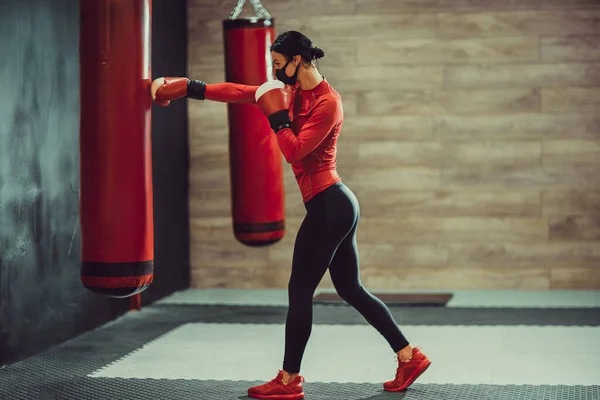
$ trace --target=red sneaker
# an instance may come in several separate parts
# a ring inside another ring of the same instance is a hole
[[[392,381],[385,382],[383,386],[386,391],[395,392],[403,391],[411,385],[429,366],[431,362],[424,354],[420,352],[420,348],[413,347],[413,355],[411,359],[404,361],[398,360],[399,364],[397,370],[395,379]]]
[[[248,389],[248,396],[259,399],[278,400],[297,400],[304,399],[304,394],[302,384],[304,382],[304,378],[298,374],[288,385],[283,382],[283,371],[279,370],[278,374],[274,379],[267,383],[259,386],[252,387]]]

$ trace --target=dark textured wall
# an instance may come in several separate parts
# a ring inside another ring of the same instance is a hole
[[[78,0],[1,0],[0,5],[0,192],[0,364],[17,361],[100,325],[125,312],[130,302],[126,299],[109,299],[95,295],[83,288],[79,280],[80,242],[78,193],[79,183],[79,115]],[[153,156],[156,276],[154,284],[143,295],[144,305],[188,285],[189,275],[187,197],[187,126],[185,102],[178,102],[167,109],[153,109]],[[185,75],[186,70],[186,3],[181,1],[155,0],[153,6],[153,74]]]
[[[173,101],[167,108],[153,105],[152,125],[155,237],[155,279],[153,285],[143,295],[143,300],[155,300],[171,293],[176,289],[188,288],[189,284],[190,268],[189,251],[188,176],[189,167],[187,125],[187,101]],[[153,0],[152,59],[153,77],[168,76],[187,76],[187,0]]]

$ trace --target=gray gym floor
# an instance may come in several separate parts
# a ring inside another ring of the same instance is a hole
[[[455,291],[447,307],[390,307],[399,325],[413,345],[422,347],[432,360],[432,367],[404,393],[385,393],[381,382],[393,378],[396,365],[393,354],[382,337],[351,307],[315,304],[313,332],[306,351],[302,369],[307,400],[420,399],[497,399],[600,400],[600,291],[567,291],[537,292],[515,291]],[[0,369],[0,399],[247,399],[246,388],[272,379],[281,365],[286,311],[286,292],[281,290],[198,290],[179,292],[138,312],[131,312],[113,322],[34,357]]]

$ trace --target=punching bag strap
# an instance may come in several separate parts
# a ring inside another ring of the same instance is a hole
[[[271,19],[271,15],[264,7],[259,0],[250,0],[255,12],[255,16],[258,18]],[[237,19],[242,10],[246,0],[238,0],[237,4],[229,16],[229,19]]]

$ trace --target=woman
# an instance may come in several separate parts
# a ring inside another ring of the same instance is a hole
[[[359,217],[359,204],[354,194],[341,180],[336,170],[336,145],[343,122],[343,110],[340,96],[318,71],[313,61],[324,56],[324,51],[314,46],[307,37],[297,31],[288,31],[278,36],[271,48],[275,76],[291,90],[290,110],[282,115],[267,114],[283,155],[291,165],[299,185],[307,212],[296,237],[288,290],[289,304],[285,332],[285,353],[282,368],[274,379],[263,385],[249,388],[248,396],[261,399],[302,399],[304,395],[302,385],[304,378],[299,375],[302,359],[312,328],[312,300],[317,287],[328,268],[333,283],[339,296],[356,309],[387,341],[398,357],[399,364],[395,379],[383,384],[386,391],[403,391],[426,370],[431,362],[418,348],[413,348],[401,332],[386,305],[364,289],[360,279],[356,234]],[[173,99],[183,97],[224,102],[257,102],[255,96],[260,87],[230,83],[210,84],[185,78],[160,78],[152,83],[152,96],[157,103],[165,106]]]

